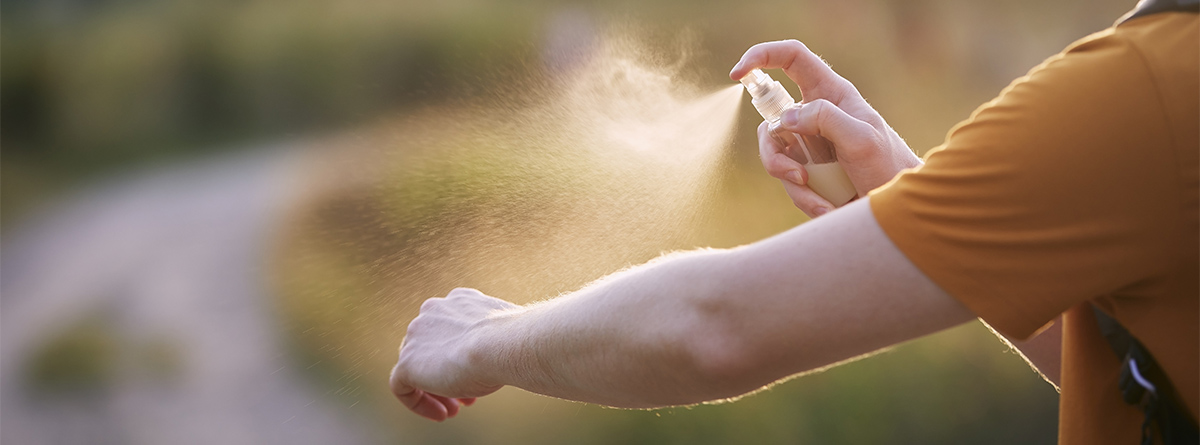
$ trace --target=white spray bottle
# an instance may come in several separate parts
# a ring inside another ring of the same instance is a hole
[[[785,154],[804,165],[808,175],[808,186],[818,194],[836,206],[842,206],[856,196],[856,189],[838,162],[834,148],[831,142],[821,136],[798,135],[780,128],[780,121],[785,110],[798,105],[781,84],[759,69],[755,69],[739,80],[752,97],[752,104],[764,119],[768,122],[770,133],[785,149]]]

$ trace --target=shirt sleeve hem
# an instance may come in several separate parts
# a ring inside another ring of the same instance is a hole
[[[916,217],[902,208],[891,195],[891,187],[885,186],[871,192],[869,202],[877,222],[894,245],[927,277],[942,289],[998,331],[1012,338],[1025,340],[1040,330],[1049,320],[1038,321],[1037,317],[1025,312],[1002,292],[994,292],[967,274],[960,273],[951,264],[943,264],[950,259],[936,256],[938,240],[914,226],[900,226],[898,221],[916,221]]]

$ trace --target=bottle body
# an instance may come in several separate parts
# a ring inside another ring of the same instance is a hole
[[[820,136],[799,135],[780,128],[779,120],[768,122],[769,132],[775,140],[784,146],[784,154],[803,165],[808,174],[807,186],[834,205],[839,207],[847,203],[857,195],[856,189],[838,162],[834,148],[831,142]]]

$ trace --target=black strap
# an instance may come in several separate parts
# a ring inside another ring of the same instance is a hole
[[[1142,427],[1142,445],[1151,445],[1156,431],[1162,437],[1164,445],[1188,444],[1200,444],[1200,430],[1178,399],[1170,381],[1146,348],[1118,322],[1100,309],[1093,306],[1100,331],[1122,362],[1119,386],[1124,403],[1140,406],[1145,416]]]
[[[1196,13],[1200,12],[1200,0],[1141,0],[1133,10],[1118,19],[1117,23],[1118,25],[1133,19],[1153,14],[1164,12],[1187,12]]]

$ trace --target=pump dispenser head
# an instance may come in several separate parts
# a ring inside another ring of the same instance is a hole
[[[753,69],[747,75],[739,80],[751,96],[753,105],[763,118],[769,122],[776,122],[781,118],[784,110],[796,102],[786,90],[780,82],[773,80],[770,76],[759,69]]]

